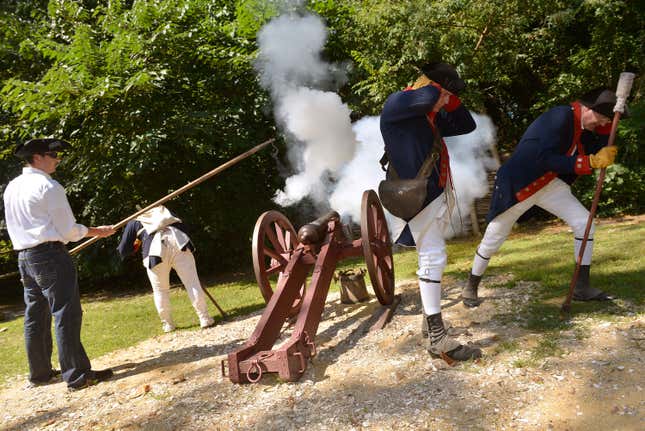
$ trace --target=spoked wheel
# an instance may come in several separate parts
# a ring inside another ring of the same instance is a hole
[[[374,291],[380,303],[387,306],[392,303],[394,296],[394,271],[391,242],[385,217],[379,198],[373,190],[366,190],[362,197],[361,220],[361,235],[363,251],[368,271]]]
[[[252,247],[252,254],[255,276],[264,299],[268,303],[280,279],[297,244],[297,238],[295,230],[290,222],[284,215],[277,211],[267,211],[258,218],[254,229]],[[289,317],[296,315],[300,308],[304,294],[304,284],[289,311]]]

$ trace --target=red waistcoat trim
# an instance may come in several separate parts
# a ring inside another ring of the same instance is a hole
[[[440,162],[439,173],[439,187],[445,187],[449,173],[450,166],[449,163],[449,156],[448,152],[447,147],[442,137],[441,140]],[[426,115],[430,125],[433,131],[433,135],[437,133],[437,129],[435,125],[434,120],[436,112],[431,112]],[[440,90],[441,90],[441,86],[433,81],[431,81],[429,85],[431,85]],[[402,91],[408,91],[413,90],[412,86],[408,86]]]
[[[439,187],[445,187],[448,177],[450,173],[450,167],[448,149],[442,136],[441,141],[440,161],[439,172]],[[434,122],[434,119],[436,115],[436,112],[431,112],[427,114],[428,120],[434,134],[438,133],[437,128]]]
[[[576,166],[580,165],[580,169],[585,159],[584,147],[581,142],[581,135],[582,131],[581,122],[581,106],[579,102],[573,102],[571,105],[573,113],[573,122],[574,132],[572,142],[566,153],[567,155],[572,156],[577,148],[578,156],[576,160]],[[537,192],[559,175],[552,171],[548,171],[540,177],[514,194],[519,202],[523,201]],[[577,167],[576,171],[580,170]]]

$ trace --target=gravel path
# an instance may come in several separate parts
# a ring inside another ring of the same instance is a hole
[[[377,429],[418,430],[645,430],[643,356],[645,344],[645,320],[642,311],[625,302],[615,304],[624,311],[609,321],[594,317],[575,319],[571,327],[550,338],[543,333],[528,331],[520,311],[535,285],[518,281],[513,289],[497,287],[509,283],[510,276],[484,278],[482,295],[488,299],[476,310],[467,310],[457,301],[462,282],[447,279],[443,311],[462,341],[482,345],[486,357],[478,362],[448,367],[444,362],[428,358],[420,332],[420,308],[416,284],[411,281],[400,283],[396,288],[403,298],[392,321],[383,331],[368,332],[378,305],[375,299],[356,305],[341,305],[337,294],[330,294],[316,340],[319,352],[301,380],[290,384],[268,375],[259,384],[237,385],[221,376],[220,363],[226,353],[243,343],[255,327],[261,313],[251,314],[206,330],[185,330],[149,339],[137,345],[91,360],[96,368],[111,367],[117,372],[113,380],[78,392],[68,393],[63,382],[36,388],[25,388],[25,375],[10,380],[0,391],[0,428],[6,430],[219,430],[240,429],[281,430],[306,428],[324,430]],[[534,353],[546,346],[552,354],[542,357]]]

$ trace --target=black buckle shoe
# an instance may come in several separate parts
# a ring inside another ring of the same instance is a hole
[[[574,290],[573,296],[573,300],[585,302],[586,301],[610,301],[614,299],[613,297],[598,289],[590,287],[586,288],[588,289],[578,291]]]
[[[482,351],[478,348],[462,344],[455,339],[447,335],[442,318],[441,313],[431,315],[426,317],[429,334],[427,349],[432,357],[439,357],[452,366],[457,361],[465,361],[473,359],[478,359],[482,357]]]

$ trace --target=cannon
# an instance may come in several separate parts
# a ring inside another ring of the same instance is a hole
[[[255,383],[268,373],[277,373],[283,381],[297,381],[306,370],[309,360],[316,355],[315,338],[330,285],[337,263],[343,259],[363,255],[375,294],[382,306],[380,321],[384,324],[398,302],[394,294],[394,270],[390,236],[380,201],[373,189],[363,192],[361,211],[361,238],[354,240],[348,238],[338,214],[334,211],[302,227],[297,234],[288,219],[278,211],[267,211],[260,216],[256,223],[253,236],[252,253],[255,274],[259,287],[267,305],[252,335],[242,346],[227,355],[227,359],[222,361],[222,374],[226,377],[226,367],[231,381],[235,383]],[[296,319],[291,337],[274,350],[272,349],[285,323]],[[307,286],[307,278],[312,268],[310,282]]]

